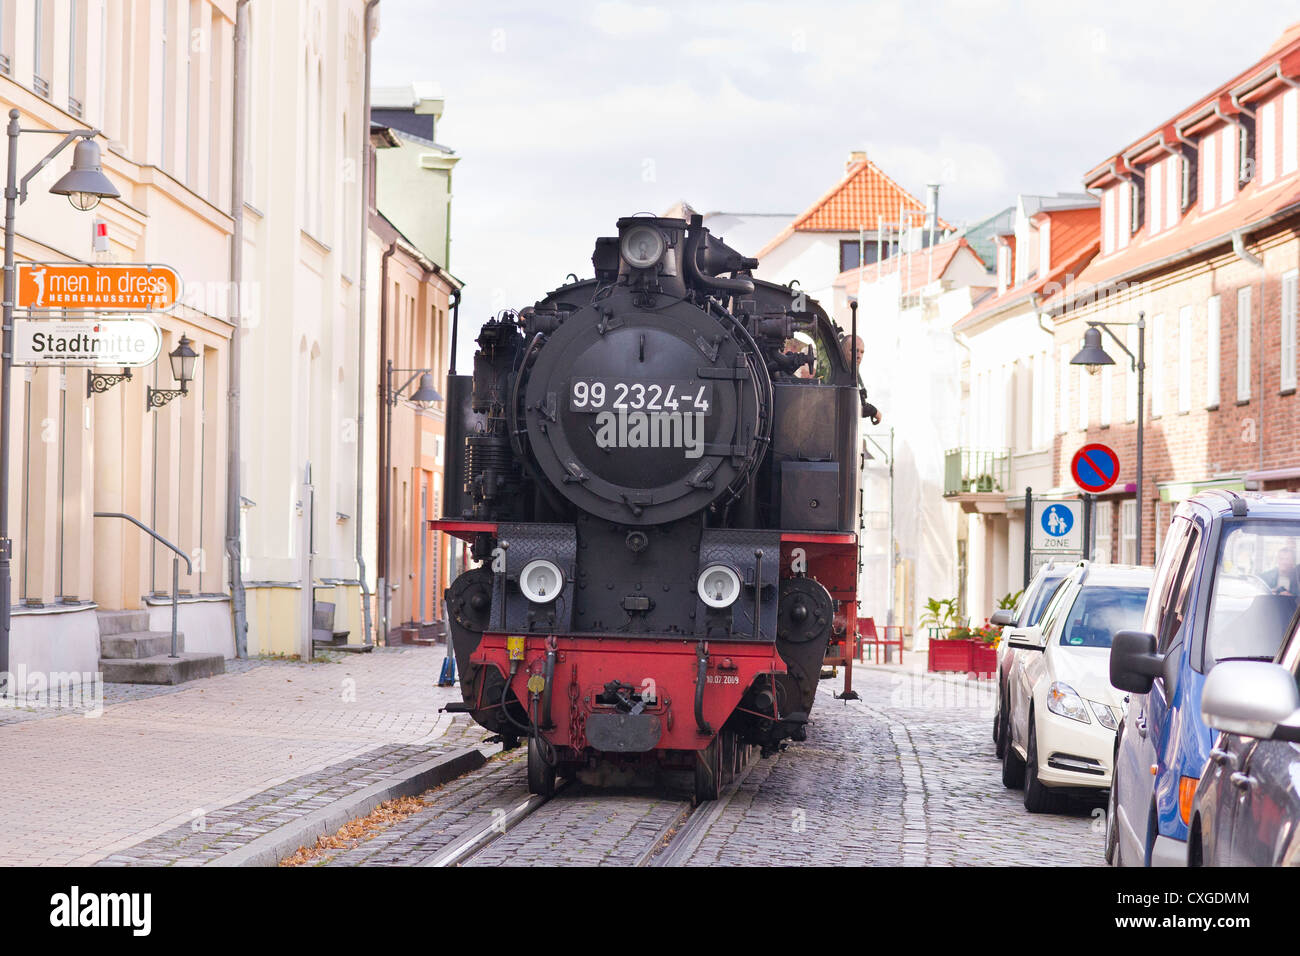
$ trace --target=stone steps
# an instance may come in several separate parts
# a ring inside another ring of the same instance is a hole
[[[178,657],[172,658],[166,654],[134,659],[100,659],[99,664],[105,682],[122,683],[174,685],[196,679],[224,674],[224,657],[219,653],[196,652],[178,652]]]
[[[177,657],[171,657],[171,631],[150,631],[148,611],[98,611],[101,646],[99,668],[105,682],[172,685],[224,673],[224,656],[218,653],[184,651],[184,634],[177,633]]]
[[[138,659],[171,653],[171,638],[170,631],[136,631],[105,637],[101,631],[101,657],[105,659]],[[184,633],[177,633],[177,652],[184,650]]]

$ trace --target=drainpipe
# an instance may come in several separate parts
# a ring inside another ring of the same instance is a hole
[[[1263,268],[1263,261],[1257,256],[1252,253],[1246,248],[1244,238],[1243,231],[1239,229],[1231,232],[1232,247],[1233,251],[1240,259],[1249,264],[1258,268]]]
[[[1263,378],[1264,374],[1264,350],[1262,346],[1262,303],[1256,304],[1254,300],[1258,297],[1252,295],[1252,308],[1258,310],[1260,315],[1260,333],[1256,341],[1259,345],[1253,350],[1258,354],[1259,370],[1257,387],[1260,412],[1257,422],[1258,432],[1256,436],[1259,452],[1259,468],[1263,471],[1264,453],[1263,430],[1265,421],[1264,408],[1265,395]],[[1236,229],[1231,234],[1233,252],[1238,258],[1250,265],[1262,269],[1264,265],[1262,259],[1249,251],[1245,244],[1244,230]],[[1248,317],[1252,322],[1254,317]]]
[[[364,523],[365,415],[367,396],[365,381],[366,362],[365,355],[366,273],[370,200],[370,122],[372,35],[372,13],[379,0],[368,0],[364,14],[364,120],[361,131],[362,156],[361,171],[360,261],[358,275],[359,313],[357,357],[358,393],[356,439],[357,445],[355,525],[355,557],[360,585],[363,616],[363,644],[372,644],[372,621],[364,553]]]
[[[382,426],[379,430],[379,470],[377,524],[377,637],[386,646],[388,642],[388,623],[389,595],[388,581],[389,559],[389,488],[388,461],[391,432],[391,406],[388,391],[387,359],[388,353],[388,261],[397,250],[398,244],[395,239],[381,257],[380,320],[379,338],[378,391],[381,404]]]
[[[229,267],[231,286],[230,300],[234,306],[230,316],[233,328],[228,360],[228,432],[226,526],[225,546],[229,567],[232,611],[236,657],[247,658],[247,613],[246,592],[242,578],[241,501],[240,463],[241,443],[241,367],[243,302],[242,297],[242,259],[244,236],[244,156],[245,150],[244,113],[247,96],[247,0],[237,0],[234,40],[234,93],[232,131],[232,178],[231,211],[233,219]]]

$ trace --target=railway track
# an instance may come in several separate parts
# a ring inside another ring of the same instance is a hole
[[[635,858],[633,866],[668,867],[683,865],[693,854],[713,824],[725,810],[733,796],[750,771],[752,764],[746,766],[724,789],[717,800],[695,805],[689,800],[681,800],[676,810]],[[538,814],[553,815],[557,824],[563,819],[567,805],[574,805],[574,795],[581,790],[589,796],[591,792],[580,784],[569,782],[560,786],[552,797],[530,796],[508,809],[493,814],[493,818],[418,865],[433,867],[455,867],[471,865],[488,849],[524,822]]]

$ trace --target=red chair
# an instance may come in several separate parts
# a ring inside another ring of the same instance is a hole
[[[879,639],[873,617],[857,617],[857,638],[856,659],[861,660],[867,660],[864,654],[868,652],[868,646],[874,648]]]

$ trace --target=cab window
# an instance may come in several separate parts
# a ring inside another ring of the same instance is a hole
[[[1210,664],[1225,659],[1273,660],[1288,632],[1300,600],[1300,574],[1296,567],[1296,551],[1300,538],[1300,521],[1247,518],[1225,520],[1216,559],[1206,634],[1206,653]]]

